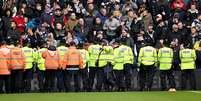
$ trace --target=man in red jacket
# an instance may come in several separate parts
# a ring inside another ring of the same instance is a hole
[[[13,17],[13,22],[14,20],[17,24],[17,29],[21,32],[19,33],[24,33],[25,27],[25,19],[23,15],[22,16],[22,12],[18,12],[18,14],[17,15]]]

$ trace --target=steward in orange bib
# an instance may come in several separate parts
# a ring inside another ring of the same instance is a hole
[[[56,47],[54,46],[49,46],[48,50],[46,50],[46,51],[42,53],[42,56],[45,60],[45,69],[46,67],[45,76],[46,79],[45,84],[46,84],[45,87],[46,87],[45,89],[49,92],[55,91],[56,90],[56,86],[55,84],[57,73],[57,69],[60,68],[60,60],[58,52],[56,51]]]
[[[16,46],[12,48],[10,48],[10,68],[12,69],[11,73],[12,87],[13,92],[18,93],[18,92],[22,92],[23,90],[23,74],[25,66],[25,59],[23,51],[20,47],[20,45],[18,42],[14,44]]]
[[[7,42],[1,42],[0,55],[0,65],[1,63],[0,68],[0,93],[5,93],[3,92],[10,93],[11,91],[11,82],[10,77],[11,71],[10,73],[9,63],[10,49],[7,48],[6,43]],[[4,92],[3,87],[5,87],[5,91]]]
[[[71,41],[73,42],[70,42],[70,47],[69,47],[67,52],[64,56],[64,61],[62,65],[63,68],[66,68],[65,73],[65,83],[66,89],[67,91],[71,91],[73,90],[72,88],[75,88],[75,91],[80,91],[81,85],[79,71],[79,69],[83,67],[83,60],[81,55],[79,51],[76,47],[75,42]],[[74,87],[72,87],[71,82],[73,81],[74,83]],[[71,79],[74,78],[74,80]]]

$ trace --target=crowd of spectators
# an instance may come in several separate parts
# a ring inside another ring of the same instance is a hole
[[[164,41],[168,41],[171,47],[177,50],[185,44],[191,48],[193,48],[196,41],[199,41],[201,33],[201,17],[200,13],[201,5],[201,0],[0,0],[0,40],[4,40],[10,42],[14,42],[19,41],[22,45],[24,40],[27,40],[31,45],[31,47],[36,48],[45,43],[56,46],[59,45],[60,41],[64,41],[64,40],[68,43],[72,41],[76,42],[76,44],[83,43],[93,43],[94,39],[95,40],[107,39],[108,43],[112,43],[116,38],[126,38],[127,43],[134,51],[136,56],[140,48],[143,44],[148,43],[157,48],[160,48],[160,43]]]

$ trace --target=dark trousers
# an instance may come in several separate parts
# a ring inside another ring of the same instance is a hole
[[[92,91],[93,89],[95,78],[97,70],[97,67],[90,67],[89,70],[89,78],[88,83],[89,83],[88,87],[88,91]]]
[[[175,88],[176,87],[175,80],[173,74],[173,70],[172,69],[170,70],[160,70],[160,76],[161,86],[161,90],[166,90],[167,88],[167,81],[166,83],[168,77],[169,83],[170,88]]]
[[[65,71],[61,69],[57,71],[57,87],[59,91],[60,92],[61,92],[65,91],[65,87],[64,78]]]
[[[86,69],[81,69],[80,72],[80,74],[82,81],[83,88],[82,89],[83,91],[87,91],[88,89],[88,84],[89,86],[88,81],[89,75],[88,68],[84,68]]]
[[[155,70],[154,65],[150,65],[148,66],[141,64],[140,70],[139,73],[140,80],[139,81],[140,86],[140,90],[144,90],[145,88],[145,83],[147,87],[148,92],[149,91],[150,91],[152,87],[153,79],[153,78],[155,74]]]
[[[191,87],[190,89],[192,90],[196,90],[196,86],[195,73],[194,69],[189,69],[185,70],[182,70],[182,90],[185,90],[186,89],[187,81],[188,79]]]
[[[45,90],[44,86],[45,88],[45,71],[39,70],[37,72],[38,76],[37,74],[39,84],[39,88],[40,92],[44,92]]]
[[[28,92],[31,90],[31,83],[33,76],[33,69],[26,69],[26,71],[24,73],[24,89],[27,93]]]
[[[131,84],[132,70],[132,65],[130,64],[125,64],[124,66],[124,70],[125,78],[126,88],[127,90],[131,90],[132,89]]]
[[[97,68],[97,73],[96,71],[97,79],[96,90],[99,91],[101,91],[103,87],[106,83],[106,74],[104,72],[104,68],[106,67],[101,67]]]
[[[23,70],[12,70],[11,73],[11,80],[12,92],[14,93],[18,93],[23,91]]]
[[[116,86],[117,86],[115,80],[114,76],[114,72],[112,70],[112,65],[109,64],[108,63],[104,69],[104,87],[105,91],[113,91]]]
[[[104,68],[106,67],[91,67],[89,73],[89,87],[88,87],[90,92],[91,91],[93,90],[93,87],[95,79],[97,80],[97,84],[95,86],[95,90],[97,91],[101,91],[104,84],[105,84],[106,80],[106,76],[104,72]]]
[[[114,76],[113,74],[117,88],[117,91],[125,91],[126,87],[125,81],[125,77],[124,72],[125,74],[124,70],[113,70]]]
[[[76,92],[80,91],[81,87],[81,83],[80,79],[79,70],[66,70],[65,73],[65,83],[66,91],[71,91],[69,92],[73,91],[77,91]]]
[[[47,92],[51,92],[56,91],[56,82],[57,70],[49,70],[51,69],[45,71],[45,89]]]
[[[4,92],[9,93],[11,92],[11,80],[10,75],[0,75],[0,93],[6,93]],[[3,89],[5,86],[5,92]]]

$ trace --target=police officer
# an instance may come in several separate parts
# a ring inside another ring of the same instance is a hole
[[[46,70],[45,65],[45,59],[43,59],[42,54],[44,52],[47,50],[46,45],[46,43],[44,43],[44,44],[40,46],[37,52],[36,62],[37,64],[37,68],[38,66],[37,71],[39,84],[39,88],[40,92],[44,92],[45,91],[44,87],[45,83],[45,68]]]
[[[88,63],[90,59],[89,58],[89,54],[87,50],[85,49],[84,48],[84,44],[80,43],[78,46],[79,51],[83,59],[83,67],[81,67],[80,72],[80,74],[82,81],[83,86],[82,91],[87,91],[88,87],[88,78],[89,74],[88,69]]]
[[[132,90],[131,84],[132,72],[132,67],[134,63],[134,57],[133,52],[131,48],[132,47],[127,46],[126,41],[126,39],[125,38],[121,38],[120,43],[121,43],[120,48],[121,53],[124,55],[124,72],[125,76],[126,90]]]
[[[114,64],[113,71],[114,75],[112,76],[114,76],[118,92],[119,91],[125,91],[128,86],[126,86],[126,83],[124,78],[129,75],[126,74],[128,73],[125,68],[126,68],[125,65],[125,64],[131,62],[129,63],[133,63],[133,54],[131,48],[122,44],[120,46],[119,41],[120,40],[116,40],[114,48]],[[121,43],[123,43],[122,41]]]
[[[31,90],[31,81],[33,77],[33,63],[35,59],[36,55],[33,49],[29,47],[31,46],[26,42],[25,41],[24,46],[22,49],[24,53],[26,66],[25,65],[24,80],[24,89],[27,93],[28,92]]]
[[[93,89],[94,82],[96,73],[98,66],[97,65],[97,61],[101,51],[104,51],[102,49],[102,45],[101,47],[99,40],[94,40],[94,44],[90,45],[88,49],[90,61],[89,59],[89,80],[88,91],[92,91]]]
[[[153,79],[155,72],[155,66],[157,62],[157,53],[155,48],[151,46],[147,43],[146,42],[146,46],[141,48],[139,54],[138,60],[138,64],[140,68],[139,74],[140,80],[139,79],[140,87],[140,91],[143,91],[145,88],[145,84],[147,84],[147,89],[145,90],[150,91],[152,87]]]
[[[110,73],[112,69],[111,67],[113,66],[111,65],[113,60],[113,49],[112,47],[108,45],[108,41],[103,39],[102,42],[102,47],[99,54],[98,53],[97,65],[96,63],[97,69],[97,73],[96,71],[97,79],[97,83],[96,87],[97,91],[101,91],[103,86],[104,86],[106,91],[110,90],[109,89],[110,84],[108,83],[110,83],[109,79],[110,77]]]
[[[191,89],[193,90],[197,89],[196,88],[195,71],[195,65],[196,55],[195,50],[188,48],[187,44],[184,44],[184,48],[180,50],[179,55],[181,63],[180,63],[182,75],[182,88],[183,90],[186,89],[187,81],[189,78]]]
[[[59,68],[57,75],[57,85],[58,83],[57,87],[60,92],[65,90],[64,79],[63,75],[66,74],[64,72],[64,68],[60,67],[62,68]],[[59,47],[57,47],[57,50],[60,57],[60,62],[62,63],[64,60],[64,56],[68,49],[66,46],[66,41],[65,40],[61,40],[60,43]]]
[[[196,52],[197,59],[196,60],[196,68],[199,69],[201,68],[201,36],[199,34],[198,38],[199,40],[194,44],[194,48]]]
[[[158,54],[159,67],[160,73],[161,86],[161,90],[163,91],[167,89],[166,81],[166,77],[167,77],[169,81],[170,87],[169,91],[176,91],[175,87],[175,83],[174,79],[172,66],[173,58],[173,50],[167,46],[170,45],[166,42],[162,42],[161,45],[162,43],[162,48],[159,49]]]

